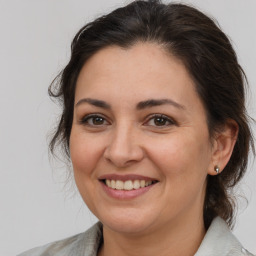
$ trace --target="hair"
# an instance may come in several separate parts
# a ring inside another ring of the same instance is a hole
[[[169,53],[181,60],[184,64],[194,81],[197,92],[204,105],[207,115],[208,128],[210,136],[229,120],[234,120],[238,125],[239,131],[236,143],[230,160],[220,175],[212,176],[208,175],[206,192],[204,204],[204,224],[207,229],[214,217],[220,216],[232,227],[235,209],[235,205],[230,192],[243,176],[246,170],[250,147],[255,153],[253,139],[249,124],[249,119],[245,107],[245,93],[246,77],[241,67],[238,63],[236,54],[228,38],[213,20],[195,8],[184,4],[164,4],[160,1],[155,0],[147,1],[134,1],[126,6],[118,9],[91,22],[81,28],[72,41],[70,61],[49,87],[49,95],[60,100],[62,107],[62,114],[55,132],[50,143],[50,149],[53,155],[57,146],[62,146],[66,156],[70,161],[69,142],[73,119],[74,99],[77,79],[81,69],[87,60],[98,51],[109,46],[117,46],[127,49],[139,42],[150,42],[159,44]]]

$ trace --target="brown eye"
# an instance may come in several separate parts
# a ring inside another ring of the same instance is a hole
[[[156,126],[160,126],[167,125],[165,124],[169,121],[165,118],[161,117],[155,117],[154,119],[154,123]]]
[[[158,114],[160,115],[156,114],[152,116],[148,119],[148,120],[144,125],[155,127],[165,127],[177,124],[172,120],[172,119],[164,115]]]
[[[108,125],[109,123],[104,117],[97,115],[89,115],[85,117],[79,122],[82,124],[90,126],[97,126]]]
[[[92,123],[95,125],[102,125],[104,123],[104,119],[101,117],[92,117],[94,118],[90,118],[92,119]]]

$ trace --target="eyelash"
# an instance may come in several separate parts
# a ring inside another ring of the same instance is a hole
[[[84,125],[93,126],[101,126],[106,124],[99,124],[101,125],[94,124],[90,124],[89,122],[90,118],[93,122],[93,118],[95,120],[97,118],[99,118],[103,120],[103,122],[107,122],[109,125],[109,122],[102,116],[98,114],[91,114],[87,115],[80,120],[79,123]]]
[[[163,128],[166,127],[173,125],[177,125],[177,124],[174,120],[167,116],[162,114],[155,114],[148,116],[146,122],[143,123],[143,125],[148,126]],[[106,125],[105,121],[106,123],[107,121],[107,125],[111,123],[110,122],[106,120],[106,118],[99,114],[90,114],[88,115],[87,115],[80,120],[79,123],[83,125],[87,125],[93,127]],[[150,126],[149,122],[151,121],[155,122],[157,120],[155,119],[161,119],[162,122],[163,120],[163,125],[156,125],[154,122],[154,125],[151,124]],[[101,119],[103,123],[99,124],[91,123],[89,123],[90,120],[95,121],[96,121],[96,118],[100,118]],[[169,124],[166,124],[167,123]]]
[[[157,118],[158,119],[162,119],[164,122],[164,124],[162,125],[147,125],[150,126],[161,127],[165,127],[173,125],[177,125],[177,124],[174,120],[167,116],[162,114],[152,114],[154,115],[150,115],[147,119],[147,120],[144,124],[144,125],[150,122],[151,121],[155,122]],[[170,124],[166,124],[167,121]]]

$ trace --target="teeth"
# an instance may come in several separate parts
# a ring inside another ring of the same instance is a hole
[[[116,187],[116,185],[114,184],[116,184],[115,180],[111,180],[110,185],[111,188],[115,189]]]
[[[152,181],[146,181],[145,186],[148,186],[152,184]]]
[[[124,190],[132,190],[133,188],[133,182],[130,180],[126,181],[124,183]]]
[[[115,188],[118,190],[123,190],[124,188],[124,182],[119,180],[118,179],[115,183]],[[112,181],[111,182],[112,184]]]
[[[142,186],[140,186],[140,181],[139,180],[135,180],[133,183],[133,187],[134,189],[138,189]]]
[[[154,182],[153,181],[137,180],[131,181],[133,180],[128,180],[124,182],[119,180],[105,180],[105,184],[109,187],[113,189],[121,190],[125,190],[129,191],[130,190],[142,188],[150,185]]]
[[[110,180],[106,180],[106,185],[109,187],[111,187],[111,181]]]
[[[146,184],[145,180],[141,180],[140,183],[140,185],[142,188],[145,187],[145,182]]]

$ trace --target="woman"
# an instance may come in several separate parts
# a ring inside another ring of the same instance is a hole
[[[153,255],[194,255],[198,256],[213,255],[250,255],[230,232],[234,219],[235,206],[230,193],[245,173],[249,149],[254,147],[244,103],[244,73],[237,61],[236,55],[227,37],[209,18],[194,8],[180,4],[165,5],[158,1],[136,1],[96,20],[83,27],[77,34],[72,43],[72,53],[70,61],[49,89],[50,95],[61,100],[63,104],[63,110],[59,125],[50,145],[52,152],[60,142],[67,156],[72,162],[75,180],[79,191],[85,203],[100,221],[85,233],[26,252],[22,255]]]

